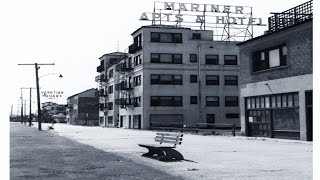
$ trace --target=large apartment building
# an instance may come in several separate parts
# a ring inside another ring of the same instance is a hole
[[[306,140],[312,140],[312,91],[313,87],[312,82],[313,75],[312,60],[312,45],[313,39],[312,34],[313,30],[312,21],[313,17],[312,12],[312,0],[298,6],[274,15],[269,18],[269,30],[263,35],[238,44],[240,48],[241,69],[240,74],[240,84],[241,130],[244,135]]]
[[[132,33],[133,44],[129,46],[129,53],[123,53],[117,52],[104,55],[100,59],[101,64],[96,70],[101,74],[95,78],[99,82],[100,106],[100,125],[107,127],[118,127],[146,129],[157,126],[186,127],[193,127],[198,123],[219,123],[240,125],[239,110],[239,89],[238,85],[239,67],[239,51],[235,41],[213,41],[213,31],[207,30],[195,30],[173,26],[155,25],[141,27]]]

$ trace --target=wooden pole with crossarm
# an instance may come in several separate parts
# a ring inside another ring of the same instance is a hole
[[[40,97],[39,84],[38,69],[41,68],[37,66],[40,65],[55,65],[54,63],[48,64],[44,63],[42,64],[36,63],[32,63],[34,64],[17,64],[20,65],[33,65],[35,66],[36,80],[37,97],[37,101],[38,115],[38,129],[39,131],[43,130],[41,128],[41,121],[42,123],[41,116],[41,112],[40,101]]]

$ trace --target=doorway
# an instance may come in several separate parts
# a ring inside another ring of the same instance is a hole
[[[313,141],[313,110],[312,106],[313,102],[312,101],[313,95],[312,91],[307,91],[305,92],[306,104],[306,120],[307,130],[306,128],[307,134],[307,141]]]

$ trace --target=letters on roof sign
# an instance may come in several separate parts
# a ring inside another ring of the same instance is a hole
[[[158,3],[163,3],[161,8],[155,8],[154,12],[151,13],[143,12],[139,19],[142,21],[149,21],[178,22],[176,23],[185,22],[202,23],[209,22],[213,24],[225,24],[244,25],[248,25],[265,26],[262,21],[262,18],[256,18],[252,17],[252,8],[247,6],[240,6],[222,5],[208,4],[188,3],[166,2],[155,2]],[[191,16],[193,19],[189,20]],[[194,13],[195,14],[190,14],[190,12]],[[189,12],[188,14],[184,12]],[[161,10],[159,11],[155,10]]]

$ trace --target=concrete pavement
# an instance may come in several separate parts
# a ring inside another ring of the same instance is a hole
[[[144,179],[148,180],[155,179],[161,180],[168,179],[168,180],[183,179],[180,177],[170,175],[162,171],[152,168],[117,155],[93,148],[94,147],[75,142],[63,137],[44,131],[38,131],[37,128],[31,128],[26,125],[18,123],[10,123],[10,179],[14,180],[33,179],[45,180],[48,179],[92,179],[96,180],[101,179],[113,180],[112,179],[128,180],[133,179]]]

